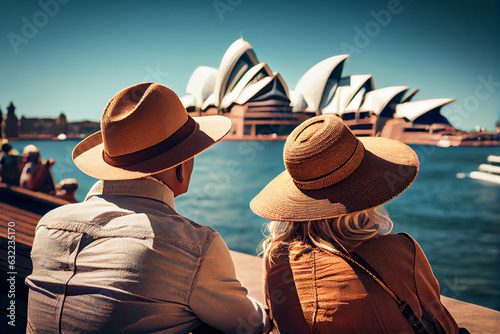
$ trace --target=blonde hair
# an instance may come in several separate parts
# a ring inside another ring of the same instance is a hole
[[[266,236],[261,245],[264,258],[268,260],[279,250],[294,243],[299,243],[308,248],[318,248],[330,251],[336,251],[336,244],[349,248],[357,245],[364,241],[374,237],[378,234],[387,234],[392,230],[393,224],[388,213],[382,205],[375,208],[363,211],[348,214],[334,218],[299,222],[288,222],[272,221],[267,224]]]

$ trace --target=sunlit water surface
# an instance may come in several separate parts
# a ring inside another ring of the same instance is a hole
[[[469,173],[477,169],[478,165],[486,162],[486,157],[490,154],[500,155],[500,147],[480,147],[442,148],[427,146],[413,146],[421,162],[421,168],[416,181],[407,191],[386,205],[394,223],[394,232],[408,232],[418,241],[426,254],[439,281],[443,295],[500,310],[500,185],[466,178],[456,178],[457,173]],[[266,220],[254,215],[249,208],[249,202],[267,183],[284,170],[282,154],[284,142],[224,141],[204,152],[195,159],[195,166],[189,192],[176,199],[176,208],[178,212],[197,222],[211,226],[221,233],[230,249],[255,255],[259,244],[263,237],[262,230]],[[81,183],[76,197],[81,201],[96,180],[85,175],[76,168],[71,159],[71,152],[78,141],[40,141],[12,141],[13,146],[20,151],[26,144],[33,143],[39,147],[43,159],[53,158],[57,161],[52,170],[56,182],[68,177],[76,178]]]

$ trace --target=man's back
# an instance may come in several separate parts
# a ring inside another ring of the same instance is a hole
[[[262,305],[250,297],[237,279],[229,250],[219,234],[209,227],[194,223],[176,213],[174,209],[174,198],[187,192],[194,164],[194,157],[220,141],[231,129],[231,120],[219,114],[195,118],[189,116],[179,97],[168,87],[152,82],[147,82],[128,87],[117,93],[105,107],[101,120],[101,130],[82,140],[73,150],[72,157],[76,166],[86,174],[100,180],[92,189],[84,203],[71,205],[52,211],[42,218],[37,229],[32,251],[33,273],[25,280],[30,288],[28,303],[28,332],[138,332],[187,333],[202,323],[228,333],[261,333],[270,331],[270,323]]]
[[[162,200],[168,202],[168,189],[154,180],[134,180],[110,183],[116,186],[105,195],[97,195],[82,203],[63,206],[47,214],[38,225],[32,252],[33,272],[26,280],[30,288],[28,319],[28,332],[50,331],[73,332],[77,331],[92,332],[152,332],[163,331],[167,333],[188,332],[200,324],[200,320],[205,314],[209,319],[217,306],[207,304],[207,310],[200,310],[198,298],[204,299],[206,278],[204,265],[214,267],[207,262],[213,257],[225,256],[220,251],[222,240],[218,233],[209,227],[197,224],[180,216]],[[238,297],[247,293],[235,279],[228,287],[228,292]],[[120,195],[124,188],[133,196]],[[152,198],[140,197],[152,192]],[[167,192],[162,194],[161,187],[165,188]]]

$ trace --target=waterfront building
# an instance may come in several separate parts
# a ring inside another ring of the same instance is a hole
[[[187,94],[181,98],[184,105],[192,116],[222,114],[230,118],[234,122],[228,139],[283,139],[299,124],[311,116],[306,112],[293,112],[290,97],[290,93],[287,85],[280,74],[272,71],[267,63],[259,62],[250,44],[242,39],[238,39],[230,46],[225,53],[218,68],[203,66],[198,67],[190,77],[186,90]]]
[[[393,86],[368,91],[364,93],[364,96],[360,97],[360,104],[353,105],[340,112],[340,116],[351,129],[356,136],[379,136],[387,121],[394,118],[396,106],[401,103],[406,93],[409,89],[409,86]]]
[[[3,121],[1,125],[2,134],[2,138],[5,138],[10,140],[13,139],[17,139],[18,137],[18,119],[16,115],[15,114],[15,107],[13,103],[11,102],[9,106],[7,108],[7,113],[8,114],[3,117]]]
[[[291,93],[293,106],[292,108],[294,112],[303,111],[311,113],[313,115],[323,113],[323,109],[329,109],[334,108],[337,104],[334,96],[341,80],[342,72],[345,60],[350,56],[347,55],[340,55],[328,58],[318,63],[309,69],[300,79]]]
[[[322,109],[322,113],[333,113],[341,116],[346,110],[355,110],[359,109],[367,93],[375,89],[375,84],[373,76],[369,73],[364,75],[353,75],[341,78],[338,84],[334,95],[331,102],[326,107]]]
[[[423,144],[447,146],[454,145],[500,145],[499,135],[478,131],[473,134],[455,129],[440,112],[442,107],[453,101],[447,98],[411,101],[419,90],[405,85],[385,87],[376,89],[372,74],[359,74],[343,76],[344,65],[349,55],[337,55],[323,60],[311,67],[299,80],[294,89],[290,90],[280,74],[272,71],[268,63],[259,61],[251,45],[241,38],[234,42],[226,51],[218,68],[203,66],[196,68],[189,80],[185,95],[181,99],[190,114],[196,116],[222,114],[230,118],[234,124],[227,139],[284,139],[299,124],[308,118],[326,113],[332,113],[340,116],[357,136],[380,136],[397,139],[408,144]]]
[[[86,121],[68,122],[65,114],[61,113],[57,118],[43,117],[45,118],[33,117],[28,117],[22,116],[19,120],[15,113],[15,107],[12,101],[8,108],[8,114],[2,117],[0,112],[0,121],[2,132],[2,137],[10,140],[23,139],[43,139],[84,137],[100,130],[100,122]]]

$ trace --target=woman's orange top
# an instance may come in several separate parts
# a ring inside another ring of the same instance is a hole
[[[277,332],[286,333],[410,333],[414,332],[400,311],[396,302],[385,290],[363,271],[357,267],[353,267],[339,256],[323,250],[307,248],[299,244],[293,244],[288,250],[274,256],[271,263],[266,260],[266,297]],[[422,250],[415,240],[406,235],[399,234],[377,235],[348,251],[360,256],[378,273],[389,288],[402,300],[406,301],[432,332],[458,333],[458,325],[440,301],[439,285]]]

